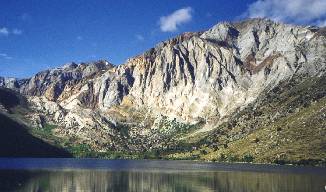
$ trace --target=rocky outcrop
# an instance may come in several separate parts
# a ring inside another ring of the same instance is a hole
[[[2,87],[12,89],[19,89],[20,85],[24,83],[24,80],[19,80],[15,78],[12,78],[0,77],[0,87]]]
[[[102,61],[85,64],[68,64],[61,68],[44,71],[17,85],[0,79],[0,85],[18,88],[22,94],[27,95],[35,110],[39,113],[45,113],[46,119],[62,127],[61,133],[80,135],[85,140],[92,140],[94,134],[100,134],[101,143],[110,142],[109,147],[114,145],[115,137],[118,132],[119,138],[124,138],[119,129],[119,123],[128,127],[128,133],[135,141],[138,137],[153,138],[158,135],[155,118],[167,117],[181,123],[189,124],[204,123],[203,131],[222,122],[235,111],[243,109],[249,104],[256,100],[259,95],[272,89],[281,82],[290,79],[294,76],[321,76],[326,71],[325,29],[290,25],[279,23],[264,19],[253,19],[234,23],[224,22],[218,24],[207,31],[196,33],[186,33],[161,43],[143,54],[129,59],[124,65],[114,66],[106,61]]]
[[[243,107],[255,100],[260,93],[274,87],[281,81],[290,78],[295,74],[314,76],[325,72],[325,36],[319,36],[308,28],[277,23],[268,20],[254,19],[238,23],[221,23],[199,36],[194,36],[176,44],[169,41],[160,44],[155,48],[144,54],[129,60],[125,65],[119,67],[123,70],[131,70],[135,80],[128,96],[139,106],[145,106],[157,113],[172,116],[184,121],[191,122],[198,118],[213,119],[219,119],[232,113],[236,108]]]
[[[82,63],[78,65],[75,63],[70,63],[65,65],[61,68],[52,69],[40,72],[27,81],[24,85],[21,86],[21,92],[27,95],[34,96],[45,96],[48,100],[52,101],[63,100],[69,97],[71,92],[73,92],[72,88],[90,79],[102,74],[105,71],[113,67],[113,65],[106,61],[99,61],[92,63]]]

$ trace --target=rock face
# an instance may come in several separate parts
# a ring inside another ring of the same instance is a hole
[[[238,107],[242,107],[251,102],[263,91],[277,85],[279,81],[285,80],[296,74],[314,75],[325,72],[325,41],[324,36],[319,36],[307,28],[279,24],[264,20],[251,20],[234,24],[222,23],[205,32],[200,36],[194,36],[189,39],[176,44],[167,42],[144,54],[127,62],[125,69],[132,69],[135,78],[133,86],[129,94],[139,106],[144,105],[160,113],[168,114],[189,122],[199,117],[206,118],[221,118],[229,114]]]
[[[84,64],[68,64],[61,68],[44,71],[21,83],[14,80],[0,79],[0,86],[4,86],[17,89],[22,93],[27,95],[35,110],[45,114],[47,121],[61,126],[61,134],[76,135],[84,140],[104,144],[109,148],[120,145],[117,138],[123,138],[118,124],[128,125],[128,135],[134,139],[151,136],[153,143],[158,134],[155,127],[163,116],[185,124],[206,123],[206,128],[224,121],[235,111],[243,108],[256,100],[259,95],[276,87],[280,82],[288,80],[295,76],[305,76],[309,77],[322,76],[326,70],[325,29],[288,25],[264,19],[252,19],[246,21],[231,23],[224,22],[218,24],[207,31],[198,33],[186,33],[161,43],[141,55],[129,59],[124,65],[114,66],[106,61]],[[93,138],[96,133],[97,137]]]
[[[0,77],[0,87],[2,87],[12,89],[16,89],[20,87],[20,82],[15,78],[10,78]]]
[[[65,65],[61,68],[53,69],[40,72],[27,81],[20,89],[22,93],[31,96],[45,96],[48,100],[52,101],[63,100],[70,96],[70,93],[74,91],[75,86],[83,84],[89,79],[93,78],[102,74],[107,70],[113,67],[113,65],[106,61],[99,61],[92,63],[82,63],[78,65],[74,63],[70,63]]]

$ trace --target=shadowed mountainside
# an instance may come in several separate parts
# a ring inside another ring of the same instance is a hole
[[[28,132],[28,128],[23,124],[19,122],[8,116],[7,112],[0,112],[0,157],[70,157],[70,154],[64,150],[51,145],[38,138],[35,137]],[[13,91],[6,89],[0,88],[0,104],[11,113],[15,107],[26,107],[25,99],[21,96]]]

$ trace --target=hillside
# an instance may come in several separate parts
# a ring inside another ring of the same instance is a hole
[[[20,120],[19,115],[23,114],[28,113],[28,108],[27,104],[25,100],[22,96],[15,92],[8,89],[0,88],[0,132],[1,130],[0,139],[0,157],[70,157],[71,155],[63,149],[53,146],[39,138],[32,135],[29,131],[29,127]]]
[[[235,113],[230,117],[228,121],[217,127],[213,131],[203,134],[199,141],[197,136],[194,138],[186,138],[183,142],[198,144],[198,149],[184,152],[184,151],[168,155],[169,158],[182,159],[197,159],[215,161],[238,161],[264,163],[275,163],[314,164],[325,164],[326,148],[326,140],[323,138],[326,133],[326,123],[325,119],[326,115],[326,76],[303,80],[298,84],[294,78],[287,82],[283,82],[277,87],[259,97],[256,102],[252,103],[245,109]]]
[[[275,22],[267,19],[251,19],[238,22],[222,22],[203,32],[185,33],[159,44],[142,54],[127,60],[124,64],[116,66],[105,60],[87,63],[69,63],[62,67],[39,72],[31,78],[22,80],[0,78],[0,85],[16,91],[26,97],[30,110],[18,118],[27,123],[36,136],[58,144],[67,149],[76,156],[91,156],[111,158],[147,158],[196,159],[218,161],[242,161],[262,163],[324,164],[326,159],[325,122],[325,75],[326,69],[325,28],[289,25]]]

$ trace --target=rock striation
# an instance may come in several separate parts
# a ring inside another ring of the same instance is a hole
[[[325,29],[321,28],[298,26],[279,23],[266,19],[251,19],[246,21],[236,22],[222,22],[203,32],[191,33],[185,33],[175,38],[163,42],[142,54],[129,59],[123,65],[115,66],[106,61],[79,64],[71,63],[60,68],[43,71],[29,79],[19,82],[17,80],[0,78],[0,86],[16,89],[27,96],[36,113],[42,114],[47,121],[60,126],[58,134],[78,136],[81,140],[92,143],[96,147],[105,146],[109,148],[124,148],[124,136],[119,128],[121,124],[128,127],[128,137],[132,138],[130,142],[135,143],[140,138],[144,138],[140,143],[145,146],[147,141],[152,145],[158,140],[159,134],[156,129],[163,116],[185,124],[194,124],[204,122],[203,132],[226,120],[233,113],[244,108],[249,104],[254,102],[260,95],[278,86],[280,82],[288,81],[295,76],[310,77],[323,76],[326,70]],[[132,148],[132,144],[128,143],[127,147]],[[145,138],[151,138],[150,143]]]

